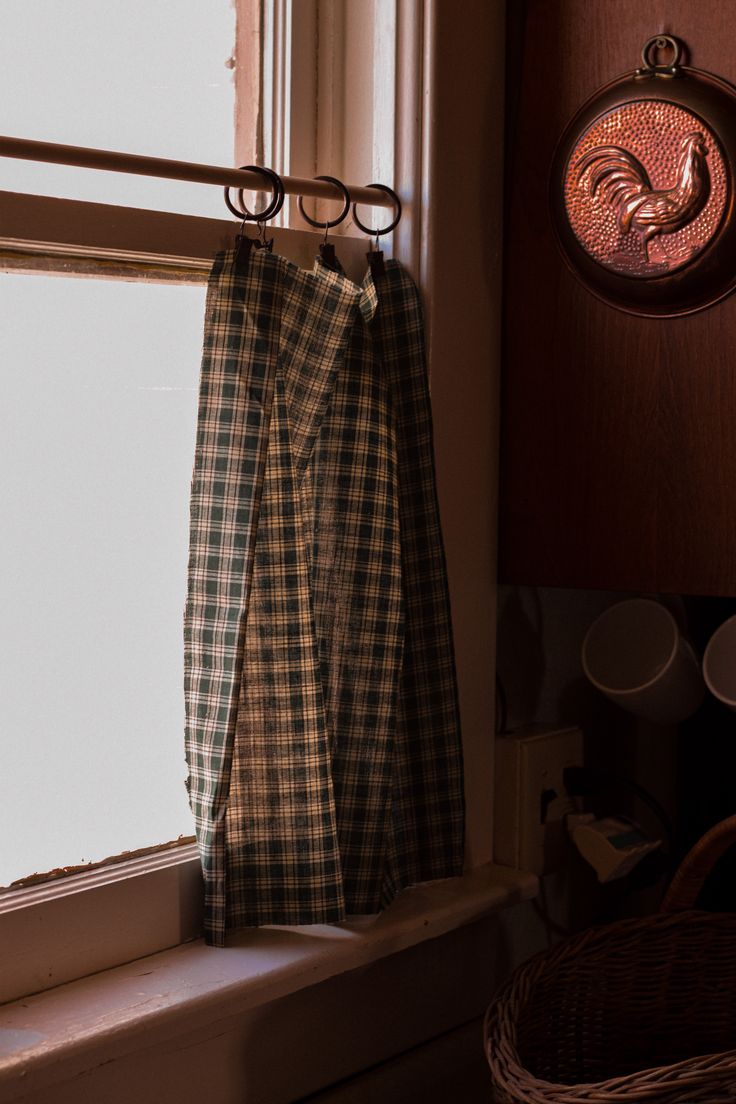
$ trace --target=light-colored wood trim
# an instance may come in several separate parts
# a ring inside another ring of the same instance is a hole
[[[320,0],[318,7],[318,25],[317,29],[318,53],[316,141],[317,164],[331,167],[318,170],[342,179],[345,172],[345,92],[345,0]],[[322,219],[327,217],[320,202],[314,217]]]
[[[214,255],[223,248],[231,248],[240,226],[233,220],[228,221],[0,191],[0,271],[40,269],[39,257],[57,258],[53,270],[64,275],[82,274],[123,278],[169,279],[195,283],[205,283]],[[268,233],[274,237],[274,250],[305,269],[312,266],[322,235],[314,230],[295,230],[276,227]],[[356,281],[362,280],[365,267],[366,238],[342,238],[338,253],[348,275]]]
[[[217,251],[233,240],[237,225],[234,221],[219,220],[16,193],[2,192],[0,196],[0,247],[6,250],[107,258],[120,261],[138,261],[142,263],[176,264],[204,271]]]
[[[372,108],[371,113],[373,181],[389,183],[395,181],[396,119],[401,67],[397,65],[399,28],[397,0],[379,0],[374,4],[373,27],[373,62],[371,75],[372,91]],[[422,35],[421,23],[416,30],[417,39]],[[390,141],[384,140],[386,135],[390,136]]]
[[[264,162],[282,174],[289,171],[290,91],[290,14],[291,0],[261,0],[263,48],[262,57],[261,106]],[[282,226],[285,216],[283,209],[275,221]]]
[[[329,167],[319,166],[317,146],[318,46],[317,19],[318,0],[291,0],[290,31],[288,46],[288,83],[286,93],[289,97],[288,161],[290,173],[303,177],[313,177],[320,173],[335,175]],[[297,228],[306,225],[299,215],[296,197],[290,197],[285,205],[284,224]]]
[[[202,891],[201,868],[194,844],[104,867],[24,889],[10,890],[0,895],[0,946],[11,953],[4,956],[0,975],[0,1004],[127,962],[198,937],[202,929]]]
[[[399,257],[422,288],[426,277],[422,263],[424,235],[428,216],[423,144],[425,125],[424,118],[428,103],[429,89],[426,83],[425,58],[425,40],[427,35],[424,0],[397,0],[396,53],[396,115],[394,136],[395,144],[395,187],[403,201],[402,218],[393,235],[395,255]],[[429,312],[425,308],[425,325],[429,331],[432,322]]]
[[[344,0],[345,8],[341,42],[336,42],[336,49],[342,53],[344,76],[343,86],[334,93],[342,96],[344,105],[344,120],[342,143],[344,154],[343,171],[345,175],[352,174],[363,183],[369,183],[364,174],[372,171],[374,139],[373,118],[376,53],[380,47],[375,37],[377,20],[377,0],[362,0],[357,4]],[[364,222],[369,212],[361,211]],[[392,185],[392,180],[385,180],[387,184]]]
[[[425,0],[422,171],[412,194],[421,207],[420,280],[429,321],[429,355],[438,485],[451,595],[465,758],[467,867],[473,867],[492,858],[495,667],[499,377],[500,373],[502,269],[501,263],[504,106],[504,3],[466,0],[459,20],[456,0]]]
[[[341,925],[247,929],[231,936],[225,949],[206,947],[199,941],[151,957],[0,1009],[0,1028],[11,1050],[0,1062],[0,1098],[5,1102],[79,1078],[102,1064],[144,1050],[158,1058],[163,1041],[184,1034],[191,1045],[229,1017],[240,1020],[261,1006],[271,1006],[269,1032],[279,1032],[279,1000],[303,990],[314,990],[313,1012],[319,1005],[319,984],[350,971],[361,971],[382,960],[396,960],[398,955],[534,896],[539,889],[536,876],[489,865],[466,876],[407,889],[378,917],[358,917]],[[227,1055],[238,1081],[235,1099],[251,1099],[241,1051]],[[383,1023],[391,1023],[390,988],[378,993]],[[28,1034],[27,1042],[13,1053],[17,1028]],[[352,1000],[367,998],[358,973],[358,987]],[[452,989],[459,994],[473,985],[467,982]],[[437,1018],[438,1008],[430,1009],[430,1021]],[[281,1043],[286,1061],[290,1046]],[[186,1046],[179,1057],[186,1062]]]
[[[262,2],[235,3],[236,26],[234,66],[235,96],[235,137],[234,148],[236,165],[253,164],[265,164],[263,136],[263,101],[262,96],[263,74],[263,13]]]

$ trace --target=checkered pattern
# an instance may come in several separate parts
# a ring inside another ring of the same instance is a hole
[[[422,308],[416,287],[400,264],[389,260],[384,276],[379,279],[375,334],[376,354],[392,390],[397,441],[402,577],[407,616],[400,690],[397,706],[393,801],[382,898],[384,905],[403,886],[462,873],[464,816],[462,750],[446,569],[436,489],[430,400],[426,373]]]
[[[188,784],[205,878],[207,939],[222,945],[227,928],[267,923],[296,924],[339,921],[350,913],[376,911],[406,884],[460,873],[462,862],[462,766],[444,563],[437,514],[420,308],[415,287],[398,264],[388,261],[383,277],[367,276],[362,289],[323,264],[310,274],[265,251],[255,251],[239,268],[230,252],[217,257],[209,284],[192,505],[189,590],[185,622]]]

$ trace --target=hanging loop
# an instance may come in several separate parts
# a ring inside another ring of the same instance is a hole
[[[666,34],[662,34],[651,37],[642,48],[642,59],[643,67],[636,71],[636,77],[655,76],[673,77],[679,75],[679,68],[683,53],[682,44],[673,36]],[[656,64],[656,52],[665,50],[671,50],[671,60],[665,64]]]
[[[353,218],[357,226],[367,235],[371,237],[376,236],[376,247],[378,244],[378,238],[392,231],[398,224],[400,220],[402,212],[402,207],[401,202],[397,194],[389,187],[382,184],[374,183],[366,186],[367,187],[380,190],[389,195],[394,205],[395,211],[395,217],[388,225],[382,228],[376,229],[368,227],[361,222],[357,214],[357,203],[353,203],[352,207],[353,211]]]
[[[283,205],[285,193],[283,182],[276,172],[269,168],[259,166],[248,165],[240,167],[241,169],[261,174],[266,177],[269,186],[272,191],[272,198],[268,205],[261,212],[252,212],[245,205],[243,201],[243,193],[245,189],[238,189],[238,195],[239,209],[234,205],[230,198],[230,187],[224,188],[224,196],[227,207],[236,217],[245,221],[265,222],[275,217],[279,212]]]
[[[307,223],[313,227],[325,230],[325,242],[327,238],[327,231],[332,228],[340,224],[347,216],[350,210],[351,201],[348,189],[340,180],[331,176],[324,175],[314,177],[317,180],[325,181],[332,184],[341,191],[343,202],[343,208],[340,213],[335,219],[322,222],[315,220],[305,213],[304,207],[303,196],[298,196],[297,201],[297,205],[300,213]]]

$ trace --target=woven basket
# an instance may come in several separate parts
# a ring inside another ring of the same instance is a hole
[[[488,1009],[485,1021],[485,1045],[498,1104],[650,1104],[736,1104],[736,915],[692,910],[704,880],[718,859],[736,840],[736,815],[716,826],[691,850],[677,873],[657,915],[592,929],[532,958],[515,971]]]

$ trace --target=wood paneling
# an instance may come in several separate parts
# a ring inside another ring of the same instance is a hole
[[[688,46],[688,63],[736,83],[736,3],[725,0],[528,0],[509,52],[520,60],[511,73],[510,103],[504,378],[503,382],[500,541],[500,580],[529,584],[704,594],[736,594],[736,294],[701,313],[669,321],[629,316],[595,299],[569,274],[554,241],[548,210],[548,171],[557,140],[576,110],[600,85],[636,67],[643,42],[660,31],[674,34]]]

